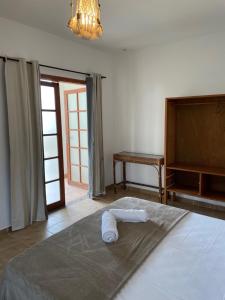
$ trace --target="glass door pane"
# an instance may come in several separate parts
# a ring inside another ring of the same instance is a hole
[[[78,131],[71,131],[70,129],[70,140],[69,142],[71,147],[79,147],[79,142]]]
[[[55,110],[55,92],[53,87],[49,86],[43,86],[42,84],[41,89],[41,97],[42,109],[51,110]]]
[[[49,160],[45,160],[45,180],[46,182],[54,180],[59,179],[59,166],[58,159],[47,159]]]
[[[88,168],[86,167],[82,167],[81,170],[82,182],[86,184],[88,184]]]
[[[78,128],[78,113],[76,112],[69,112],[69,126],[72,131],[72,129],[77,130]]]
[[[47,158],[54,157],[58,156],[58,144],[57,137],[56,135],[54,136],[45,136],[43,137],[44,149],[44,158]]]
[[[80,147],[83,148],[88,148],[88,140],[87,131],[80,131]]]
[[[71,148],[70,150],[70,154],[71,164],[74,165],[79,165],[79,161],[80,161],[79,157],[80,153],[79,155],[79,149],[77,148]]]
[[[73,166],[72,164],[71,169],[71,178],[73,182],[80,182],[80,168],[77,166]]]
[[[42,115],[43,136],[44,158],[45,183],[46,199],[47,205],[49,210],[65,205],[64,179],[62,147],[61,124],[60,106],[59,91],[59,87],[57,83],[43,81],[41,84],[41,93]]]
[[[79,96],[79,110],[83,110],[87,111],[87,97],[86,92],[80,92],[78,96]]]
[[[69,111],[76,111],[77,109],[77,94],[69,94],[68,97],[68,107]]]
[[[83,111],[79,113],[80,128],[80,129],[84,129],[87,130],[87,112],[83,112]]]
[[[59,181],[52,182],[45,185],[46,191],[46,197],[47,205],[53,204],[54,203],[60,201],[60,181],[58,180]]]
[[[57,132],[56,114],[56,112],[44,111],[42,113],[43,134],[56,134]]]
[[[80,150],[81,154],[81,165],[84,166],[88,167],[88,150],[86,149],[82,149]]]

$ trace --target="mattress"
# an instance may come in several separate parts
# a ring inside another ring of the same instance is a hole
[[[225,221],[200,215],[194,213],[190,213],[174,227],[174,228],[154,250],[142,265],[130,279],[117,296],[115,300],[218,300],[225,300]]]

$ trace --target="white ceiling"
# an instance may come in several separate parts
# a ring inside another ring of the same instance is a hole
[[[147,45],[154,45],[182,39],[187,37],[217,32],[225,31],[225,0],[127,0],[100,0],[102,11],[102,21],[104,28],[104,33],[103,38],[97,41],[80,41],[90,45],[101,48],[122,49],[132,49],[141,48]],[[0,0],[0,16],[14,20],[43,30],[60,36],[69,39],[74,40],[75,38],[66,26],[70,13],[69,0]]]

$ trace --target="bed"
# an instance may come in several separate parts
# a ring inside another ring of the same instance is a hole
[[[115,300],[134,300],[138,299],[143,300],[225,300],[225,221],[193,213],[189,213],[185,218],[178,223],[164,239],[153,251],[128,282],[117,296]]]
[[[115,266],[126,251],[127,243],[123,242],[123,237],[121,237],[122,242],[115,248],[109,248],[113,263],[105,274],[92,267],[85,275],[86,262],[80,274],[75,262],[75,249],[91,242],[82,238],[82,243],[77,242],[71,235],[78,226],[78,222],[70,228],[28,250],[23,254],[13,259],[7,266],[1,287],[0,300],[51,299],[75,299],[99,299],[134,300],[138,299],[169,300],[220,300],[225,299],[225,221],[211,218],[143,200],[132,198],[125,198],[117,201],[115,207],[130,207],[128,203],[132,203],[132,207],[149,208],[152,213],[152,220],[157,214],[150,239],[141,238],[141,242],[135,235],[131,236],[136,239],[131,245],[140,245],[133,248],[132,257],[123,258],[120,264],[121,277],[114,276]],[[122,224],[119,231],[122,236],[124,227],[130,231],[128,235],[138,227]],[[112,280],[112,285],[118,278],[122,284],[116,284],[117,289],[110,292]],[[82,283],[83,288],[77,284],[84,273],[86,280]],[[52,248],[45,249],[53,244],[57,239],[57,252]],[[164,225],[169,219],[172,221],[167,230],[162,229]],[[102,284],[96,288],[96,277]],[[103,263],[105,259],[103,250],[100,259]],[[141,230],[145,231],[147,225],[143,225]],[[68,258],[64,255],[68,249]],[[104,290],[104,284],[110,293]],[[85,227],[85,220],[81,226]],[[96,245],[92,243],[92,250]],[[88,256],[88,250],[84,254]],[[71,261],[71,253],[74,257]],[[98,217],[102,214],[100,210]],[[98,243],[95,248],[99,248]],[[64,238],[66,235],[66,244]],[[78,262],[82,264],[83,260]]]

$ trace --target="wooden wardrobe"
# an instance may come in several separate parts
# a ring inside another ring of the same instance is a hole
[[[212,95],[208,96],[166,98],[165,140],[165,184],[164,203],[167,203],[169,191],[174,196],[178,193],[221,201],[225,201],[225,95]]]

